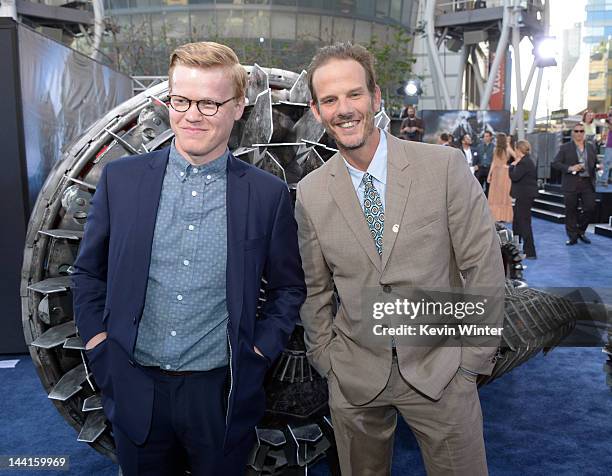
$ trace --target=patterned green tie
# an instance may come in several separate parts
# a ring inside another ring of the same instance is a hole
[[[383,244],[384,218],[384,211],[380,195],[379,194],[373,183],[373,176],[366,172],[363,177],[363,182],[365,186],[364,195],[364,214],[377,249],[379,255],[382,255]]]

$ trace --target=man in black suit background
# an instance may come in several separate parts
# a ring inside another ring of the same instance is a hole
[[[565,225],[567,234],[569,238],[565,245],[575,245],[578,239],[589,245],[591,241],[585,234],[589,222],[595,208],[595,189],[597,154],[593,144],[585,141],[585,128],[583,123],[578,123],[572,129],[572,141],[562,145],[551,166],[562,173],[562,180],[561,189],[564,193],[564,200],[566,211]],[[579,200],[582,200],[582,215],[578,217],[578,208]]]

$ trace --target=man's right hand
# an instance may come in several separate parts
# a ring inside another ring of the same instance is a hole
[[[91,350],[106,339],[107,337],[107,332],[102,332],[98,334],[97,334],[89,340],[86,344],[85,349],[87,350]]]

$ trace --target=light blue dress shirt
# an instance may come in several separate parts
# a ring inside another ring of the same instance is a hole
[[[385,207],[385,196],[387,176],[387,139],[384,131],[380,130],[380,138],[379,143],[373,158],[366,171],[373,177],[373,183],[380,196],[384,211]],[[351,165],[343,158],[363,211],[364,205],[364,196],[365,186],[363,182],[364,171],[361,171]]]
[[[226,207],[228,150],[219,158],[200,166],[191,165],[177,150],[173,141],[164,178],[154,233],[145,304],[139,327],[135,350],[135,361],[146,366],[158,366],[165,370],[196,371],[211,370],[228,364],[226,282],[227,238],[227,218]]]

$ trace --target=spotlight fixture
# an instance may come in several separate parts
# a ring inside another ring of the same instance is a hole
[[[420,96],[422,93],[421,81],[417,79],[411,79],[406,81],[402,88],[398,88],[398,93],[407,96],[411,97]]]
[[[557,43],[555,37],[545,36],[535,39],[535,46],[533,52],[535,59],[536,66],[542,67],[558,66],[555,57],[557,53]]]

